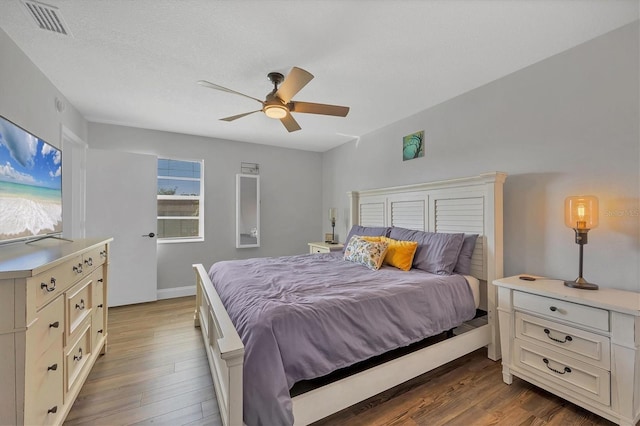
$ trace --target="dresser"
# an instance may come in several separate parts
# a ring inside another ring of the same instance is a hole
[[[603,288],[593,291],[566,287],[562,281],[538,277],[533,281],[526,281],[516,276],[493,281],[498,288],[498,308],[504,383],[511,384],[514,376],[536,385],[620,425],[634,426],[640,419],[640,293]]]
[[[321,242],[312,242],[308,243],[309,247],[309,251],[311,254],[318,253],[328,253],[338,251],[342,251],[344,245],[338,243],[334,244]]]
[[[99,354],[106,351],[107,329],[107,290],[110,239],[92,239],[69,241],[47,239],[27,244],[18,242],[0,247],[0,359],[0,425],[19,425],[62,424]]]

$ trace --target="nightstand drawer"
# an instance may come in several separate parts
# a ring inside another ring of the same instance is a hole
[[[605,310],[597,308],[537,295],[518,291],[513,291],[513,303],[515,308],[537,313],[548,318],[553,318],[573,323],[582,326],[604,331],[609,331],[609,312]]]
[[[544,345],[565,355],[596,366],[606,370],[610,369],[610,343],[608,337],[570,327],[520,312],[515,312],[515,337],[521,339]]]
[[[310,254],[326,253],[337,252],[342,251],[345,245],[337,243],[335,244],[319,242],[308,243],[309,249]]]
[[[539,379],[564,388],[572,394],[579,394],[605,405],[610,406],[610,372],[605,370],[569,357],[535,344],[514,339],[514,367],[528,371]]]

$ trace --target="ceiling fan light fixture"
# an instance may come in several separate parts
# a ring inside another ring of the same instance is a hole
[[[275,119],[281,119],[285,117],[288,113],[288,111],[286,107],[282,105],[266,105],[264,108],[264,112],[267,117]]]

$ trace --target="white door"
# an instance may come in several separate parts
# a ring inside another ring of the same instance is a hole
[[[73,239],[85,237],[85,211],[86,157],[87,145],[83,141],[67,128],[62,125],[62,160],[63,172],[62,176],[63,182],[63,237]]]
[[[149,155],[137,154],[114,151],[88,149],[87,154],[86,178],[87,182],[86,213],[86,237],[114,237],[110,249],[110,264],[108,286],[108,304],[114,306],[153,301],[157,299],[157,247],[155,235],[157,227],[157,157]]]

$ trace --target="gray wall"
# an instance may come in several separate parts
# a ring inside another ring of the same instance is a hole
[[[346,191],[422,182],[476,174],[495,170],[509,173],[505,186],[504,227],[505,275],[529,273],[574,280],[578,271],[578,250],[572,230],[563,225],[563,203],[566,195],[595,194],[600,200],[600,226],[590,232],[588,244],[585,248],[585,278],[604,287],[639,290],[640,262],[639,184],[640,177],[639,122],[639,35],[637,22],[629,25],[367,135],[323,154],[323,211],[332,206],[340,206],[340,217],[336,232],[345,235],[348,207]],[[426,157],[403,162],[401,154],[402,136],[425,129]],[[323,222],[324,231],[330,231],[329,225]]]
[[[55,87],[5,33],[0,28],[0,114],[44,140],[58,147],[61,145],[61,125],[63,125],[81,139],[86,141],[87,133],[87,122]],[[60,99],[65,107],[63,112],[58,112],[55,107],[56,98]]]
[[[102,124],[90,123],[89,130],[90,148],[109,149],[181,159],[205,159],[205,243],[193,243],[158,244],[158,288],[162,289],[193,285],[193,273],[190,266],[194,263],[203,263],[207,268],[215,261],[253,257],[276,256],[308,253],[307,242],[320,240],[322,235],[321,188],[322,177],[321,154],[317,153],[165,132]],[[235,175],[240,172],[240,162],[260,163],[261,203],[261,248],[235,249]],[[113,178],[127,179],[126,175]]]

